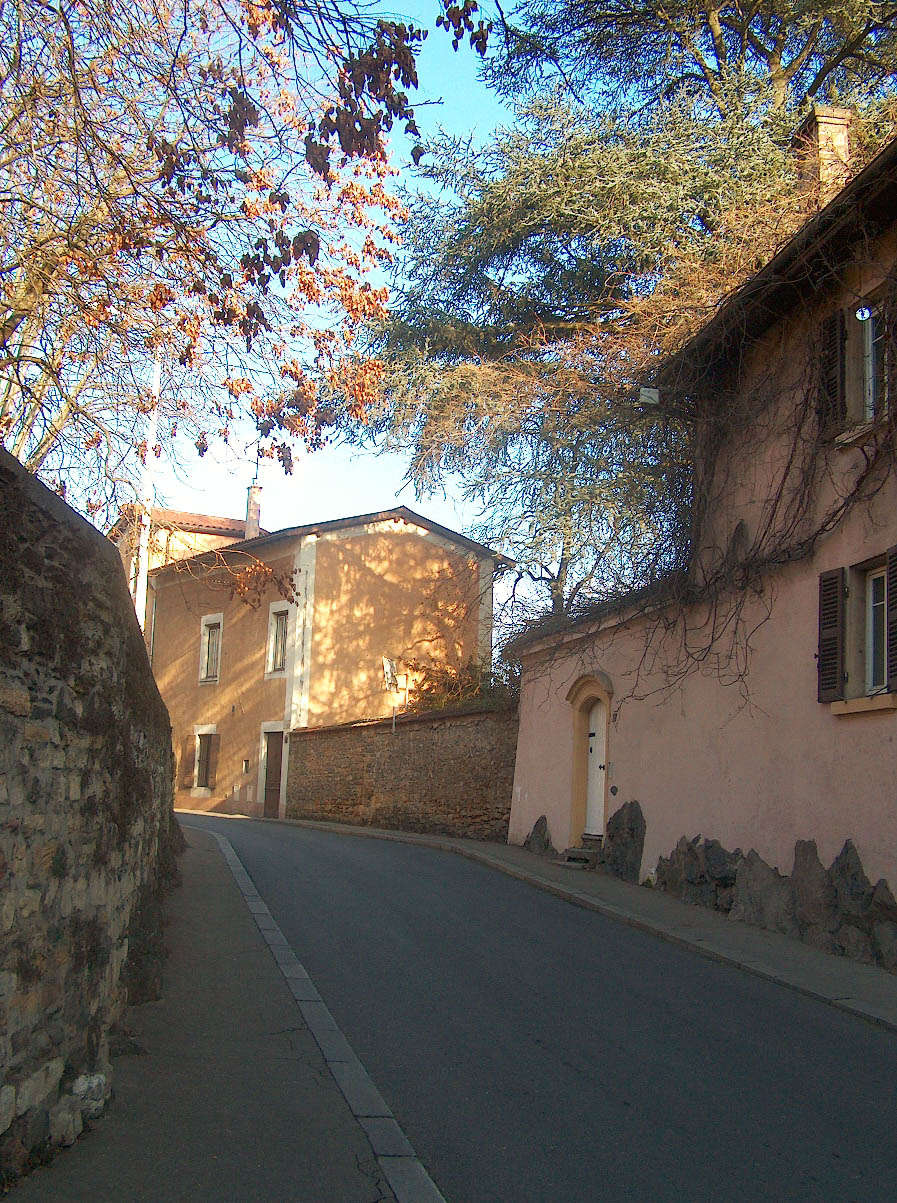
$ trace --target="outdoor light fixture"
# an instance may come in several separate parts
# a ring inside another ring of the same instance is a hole
[[[862,322],[868,321],[872,315],[872,311],[867,305],[861,305],[856,310],[855,315],[857,319]]]

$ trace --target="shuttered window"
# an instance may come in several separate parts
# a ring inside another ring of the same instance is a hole
[[[272,612],[271,621],[268,672],[281,672],[285,670],[286,664],[288,625],[289,616],[286,610]]]
[[[820,360],[819,367],[820,373],[817,406],[820,434],[824,437],[832,437],[841,431],[846,424],[845,356],[846,325],[843,311],[839,310],[825,317],[820,325],[819,350]]]
[[[218,753],[220,738],[219,734],[201,734],[196,737],[197,741],[196,776],[196,787],[201,788],[214,788],[216,781],[216,776]]]
[[[864,403],[863,416],[866,421],[873,421],[884,413],[887,407],[888,393],[885,370],[886,350],[886,337],[884,316],[879,309],[870,309],[868,318],[863,324],[863,369]]]
[[[205,629],[206,638],[203,675],[203,680],[210,680],[217,679],[219,670],[220,635],[221,631],[220,624],[209,624]]]
[[[214,615],[206,615],[201,619],[200,636],[200,652],[199,679],[201,683],[214,683],[218,681],[220,673],[222,640],[223,615],[219,613]]]
[[[845,569],[839,568],[821,574],[819,578],[819,605],[817,667],[818,671],[818,700],[824,703],[844,698],[844,613]]]

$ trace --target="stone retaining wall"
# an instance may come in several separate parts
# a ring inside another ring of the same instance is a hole
[[[0,450],[0,800],[0,1187],[56,1146],[70,1144],[110,1096],[109,1032],[125,1006],[121,975],[128,952],[128,932],[139,902],[151,891],[163,865],[170,865],[175,836],[172,809],[172,755],[168,716],[155,685],[116,550],[98,532]]]
[[[326,820],[500,841],[507,838],[517,737],[517,711],[484,711],[460,713],[437,713],[398,717],[395,726],[388,720],[297,731],[290,733],[286,810],[287,817]]]
[[[707,906],[727,914],[730,918],[791,936],[826,951],[882,967],[897,974],[897,904],[884,878],[873,885],[867,878],[854,843],[848,839],[829,869],[820,863],[815,840],[800,840],[795,843],[794,863],[791,875],[783,875],[764,861],[753,848],[745,856],[739,848],[729,852],[717,840],[681,838],[669,857],[661,857],[649,882],[687,903]]]

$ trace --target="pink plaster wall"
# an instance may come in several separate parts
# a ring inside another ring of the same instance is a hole
[[[578,678],[600,669],[612,679],[616,712],[611,723],[607,753],[608,783],[619,791],[607,797],[607,815],[631,798],[639,799],[647,822],[643,875],[685,835],[719,839],[727,847],[753,848],[783,873],[791,872],[795,839],[816,838],[823,863],[830,863],[848,837],[854,840],[871,880],[881,876],[897,884],[897,710],[840,716],[816,701],[817,572],[848,561],[843,540],[833,540],[817,558],[779,575],[772,618],[757,631],[749,679],[749,700],[746,704],[737,687],[723,685],[715,672],[696,673],[664,699],[624,700],[632,685],[631,667],[644,649],[645,623],[606,632],[541,661],[529,656],[525,665],[509,843],[522,843],[540,815],[545,813],[554,845],[560,849],[577,843],[581,833],[572,829],[573,711],[565,695]],[[641,680],[642,689],[661,684],[659,677]]]
[[[546,815],[554,846],[560,849],[580,842],[573,818],[573,710],[565,696],[579,678],[601,671],[613,684],[613,712],[608,747],[608,815],[629,799],[639,799],[647,822],[643,875],[685,835],[719,839],[726,847],[754,848],[783,873],[791,873],[795,839],[816,838],[822,862],[830,863],[848,837],[854,841],[872,881],[882,875],[897,885],[897,710],[839,716],[816,700],[818,574],[830,568],[859,566],[897,544],[897,493],[893,469],[871,501],[853,508],[837,528],[818,543],[813,555],[764,576],[764,596],[750,602],[744,619],[761,623],[753,638],[746,697],[738,685],[725,685],[712,663],[668,692],[643,696],[664,685],[662,668],[639,678],[635,700],[633,668],[642,659],[647,633],[657,627],[641,618],[584,636],[581,631],[524,657],[519,736],[509,840],[521,844],[540,815]],[[780,322],[746,357],[741,396],[751,401],[751,378],[780,364],[780,375],[757,412],[751,410],[715,463],[710,514],[700,546],[698,573],[724,554],[738,520],[744,517],[749,545],[764,523],[763,500],[787,461],[791,410],[814,321],[827,306],[848,306],[882,278],[882,263],[894,259],[893,231],[862,263],[846,270],[841,289],[806,305],[798,319]],[[847,493],[864,461],[859,447],[832,447],[817,483],[815,511],[807,517],[808,530],[838,495]],[[854,655],[847,696],[862,695],[861,664]]]

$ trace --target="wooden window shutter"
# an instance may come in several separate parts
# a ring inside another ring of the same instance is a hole
[[[844,695],[844,605],[845,569],[839,568],[819,574],[819,615],[817,665],[818,673],[818,702],[828,702],[842,699]]]
[[[220,744],[220,734],[213,734],[210,736],[209,755],[208,782],[209,789],[215,788],[218,756]]]
[[[180,766],[181,770],[180,774],[181,788],[186,789],[193,788],[195,776],[195,735],[185,736],[182,745]]]
[[[846,424],[845,357],[846,325],[843,311],[838,310],[826,317],[820,324],[820,375],[817,407],[820,435],[830,437],[842,430]]]
[[[897,692],[897,545],[888,550],[886,565],[886,667],[888,692]]]

